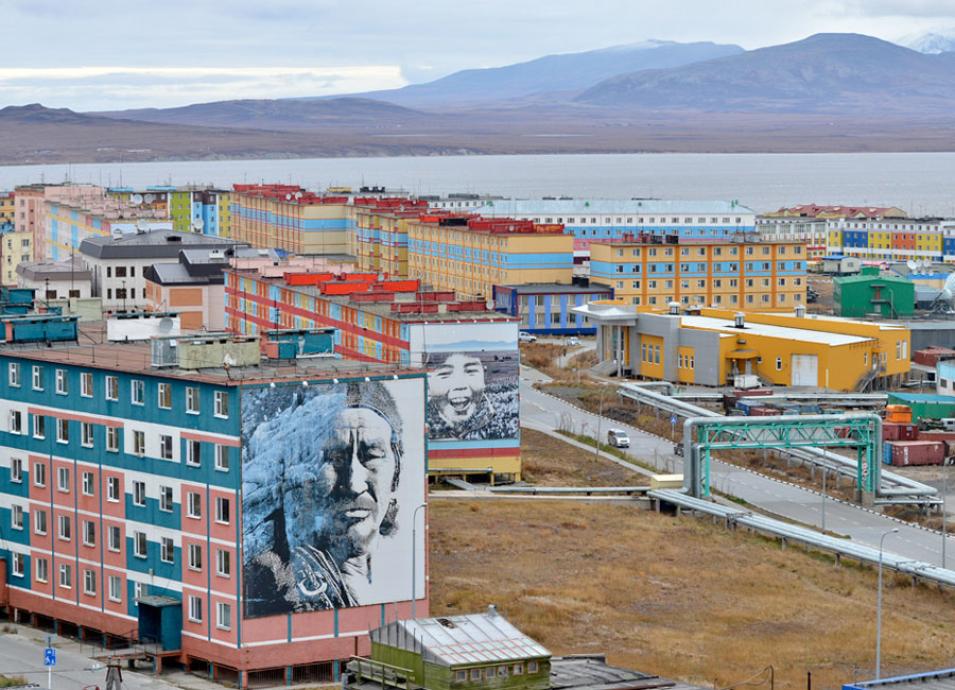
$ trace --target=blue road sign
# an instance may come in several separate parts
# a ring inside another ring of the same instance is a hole
[[[677,423],[677,417],[675,414],[671,416],[670,420],[671,426],[675,426]]]
[[[56,665],[56,649],[49,647],[44,649],[44,665],[48,667]]]

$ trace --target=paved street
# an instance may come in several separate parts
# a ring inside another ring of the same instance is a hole
[[[591,437],[599,427],[604,437],[608,428],[624,428],[630,433],[631,447],[627,452],[644,463],[657,467],[662,472],[682,472],[682,459],[672,454],[673,442],[609,419],[598,420],[597,415],[588,413],[561,400],[534,389],[532,383],[547,379],[537,371],[522,366],[521,373],[521,424],[531,427],[554,429],[569,420],[578,432],[585,427]],[[711,470],[712,484],[715,489],[740,498],[764,512],[810,526],[821,527],[823,498],[819,493],[777,480],[722,462],[714,461]],[[877,548],[880,535],[889,529],[898,528],[900,533],[886,537],[885,546],[887,552],[941,566],[941,534],[914,526],[841,501],[826,499],[825,504],[826,529]],[[955,542],[948,537],[946,559],[949,567],[955,566]]]

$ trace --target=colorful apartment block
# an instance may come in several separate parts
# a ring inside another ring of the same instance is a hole
[[[554,198],[548,199],[501,199],[487,198],[463,202],[456,197],[445,199],[429,199],[430,206],[457,212],[466,211],[489,217],[507,217],[531,220],[539,224],[562,224],[574,238],[574,249],[578,256],[586,256],[591,242],[611,240],[642,233],[674,235],[682,239],[721,240],[755,232],[755,212],[735,201],[701,201],[634,199],[627,200]]]
[[[15,225],[11,223],[0,227],[0,284],[6,287],[18,285],[17,268],[21,263],[32,261],[33,255],[32,247],[33,233],[27,231],[19,232],[15,231]]]
[[[16,209],[15,202],[15,194],[12,192],[0,192],[0,227],[7,225],[13,225],[15,222],[15,213]]]
[[[494,482],[521,479],[519,423],[519,359],[517,318],[486,310],[484,302],[457,301],[453,292],[424,290],[417,280],[379,280],[377,273],[358,273],[336,276],[327,272],[292,272],[272,277],[248,270],[226,270],[226,311],[229,329],[240,334],[255,334],[268,330],[335,327],[335,351],[348,359],[404,366],[425,366],[429,372],[428,408],[430,473],[473,477]]]
[[[354,228],[350,233],[348,253],[356,258],[357,265],[361,271],[375,271],[391,276],[408,277],[408,236],[407,223],[427,213],[428,205],[424,201],[402,198],[355,198],[353,208]]]
[[[328,254],[345,254],[348,246],[348,234],[352,227],[352,214],[348,196],[318,196],[296,185],[244,185],[236,184],[230,196],[231,210],[231,237],[257,247],[282,249],[288,252],[303,255]]]
[[[231,196],[229,192],[210,188],[178,188],[168,193],[169,214],[175,230],[181,232],[192,232],[228,238],[230,231],[231,212],[229,208]]]
[[[451,290],[468,298],[491,300],[494,285],[519,285],[533,283],[572,284],[574,237],[563,232],[563,226],[556,224],[539,225],[532,221],[501,218],[459,217],[425,217],[407,222],[409,253],[409,275],[439,290]]]
[[[637,241],[601,242],[591,244],[591,282],[613,288],[615,300],[638,306],[665,306],[674,301],[684,305],[720,306],[750,310],[771,310],[790,309],[805,302],[806,284],[806,252],[803,242],[705,242],[666,243],[663,238],[645,237]]]
[[[521,330],[540,335],[592,335],[596,331],[583,314],[573,312],[575,308],[593,301],[613,299],[613,289],[602,285],[590,285],[528,284],[513,286],[495,285],[493,289],[494,308],[498,311],[516,317],[519,321]]]
[[[143,343],[88,342],[84,342],[0,346],[0,516],[4,536],[0,554],[6,565],[5,602],[14,620],[52,620],[64,632],[132,638],[158,646],[157,663],[175,661],[241,688],[266,680],[334,682],[344,661],[370,651],[369,632],[386,619],[408,618],[415,598],[418,612],[427,613],[428,595],[424,516],[416,509],[425,502],[425,382],[423,372],[354,364],[313,349],[297,350],[278,361],[262,358],[270,349],[257,339],[216,335],[160,338]],[[272,333],[277,342],[321,343],[307,333]],[[361,429],[361,444],[339,431],[344,428]],[[362,563],[361,576],[349,574],[350,562]]]
[[[87,239],[134,235],[148,232],[173,230],[171,220],[153,218],[154,211],[143,217],[100,213],[62,203],[47,201],[45,214],[47,229],[45,244],[49,258],[55,261],[69,259],[71,255],[78,254],[83,241]],[[158,214],[165,216],[164,212]]]
[[[955,262],[955,220],[936,219],[879,218],[875,219],[838,219],[828,221],[828,246],[831,253],[882,261],[893,260],[900,261],[919,260],[935,262]]]

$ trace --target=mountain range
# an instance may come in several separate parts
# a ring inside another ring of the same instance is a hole
[[[83,113],[34,105],[0,110],[0,160],[10,162],[160,159],[305,156],[664,151],[784,151],[955,150],[955,55],[939,40],[913,41],[917,50],[859,34],[818,34],[796,42],[747,51],[736,45],[652,41],[585,52],[547,56],[509,66],[461,71],[436,80],[399,89],[336,97],[232,100],[170,108]]]

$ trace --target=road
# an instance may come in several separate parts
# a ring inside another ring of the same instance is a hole
[[[673,442],[608,418],[602,419],[553,396],[541,392],[533,387],[533,383],[548,380],[540,372],[521,366],[521,424],[533,428],[557,429],[570,423],[577,432],[593,436],[599,430],[604,437],[608,428],[621,428],[628,431],[631,441],[628,453],[643,463],[655,466],[662,472],[682,472],[682,459],[672,453]],[[885,538],[885,550],[906,558],[941,566],[942,537],[939,532],[924,529],[839,500],[825,498],[825,527],[827,531],[849,537],[861,543],[878,548],[881,535],[890,529],[899,529],[898,533]],[[711,468],[711,483],[714,489],[742,499],[760,511],[808,526],[822,528],[823,498],[820,493],[718,461],[713,461]],[[950,536],[946,545],[946,564],[955,567],[955,544]]]

